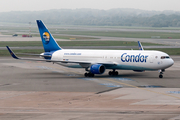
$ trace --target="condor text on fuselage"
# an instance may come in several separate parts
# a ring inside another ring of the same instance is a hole
[[[124,62],[146,62],[146,61],[148,57],[148,55],[141,55],[141,53],[138,54],[140,55],[127,55],[127,53],[123,53],[121,56],[121,61]]]

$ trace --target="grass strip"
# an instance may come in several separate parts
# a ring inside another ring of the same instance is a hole
[[[63,47],[64,46],[138,46],[138,43],[137,42],[133,42],[117,41],[58,41],[58,44]],[[33,46],[42,46],[42,42],[40,41],[1,41],[0,43],[0,47],[10,46],[11,47],[18,47]],[[162,46],[162,44],[148,43],[146,43],[142,42],[142,45],[145,46]]]

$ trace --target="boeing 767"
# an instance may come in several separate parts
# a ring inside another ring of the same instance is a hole
[[[51,62],[68,67],[75,68],[83,68],[88,72],[84,73],[85,78],[86,77],[94,77],[95,74],[103,74],[105,71],[110,69],[109,74],[110,76],[114,75],[118,75],[118,72],[115,70],[131,70],[140,72],[145,71],[155,71],[159,70],[159,78],[163,78],[163,72],[168,68],[174,64],[174,62],[170,57],[169,55],[163,52],[159,51],[155,51],[143,50],[143,49],[140,43],[139,42],[140,50],[98,50],[76,49],[64,49],[59,46],[47,28],[41,20],[36,20],[38,26],[41,38],[44,49],[44,53],[38,54],[44,59],[39,59],[21,58],[17,57],[11,49],[7,46],[7,48],[12,56],[13,58],[21,60],[27,60],[40,61]]]

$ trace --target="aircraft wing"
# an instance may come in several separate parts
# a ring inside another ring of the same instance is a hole
[[[144,50],[143,47],[144,46],[142,46],[140,41],[138,41],[139,50]]]
[[[49,55],[47,55],[35,54],[23,53],[22,53],[15,53],[18,54],[23,55],[36,56],[49,57],[49,58],[53,56]]]
[[[51,62],[55,62],[68,63],[72,63],[87,64],[100,64],[113,66],[117,64],[116,63],[110,62],[103,63],[99,62],[94,63],[85,61],[71,61],[67,60],[69,61],[65,60],[58,60],[44,59],[40,59],[26,58],[20,58],[7,46],[6,46],[9,52],[14,59],[24,60],[37,61]],[[40,55],[38,56],[47,57],[53,57],[50,55]],[[36,54],[26,54],[26,53],[23,55],[38,55]]]

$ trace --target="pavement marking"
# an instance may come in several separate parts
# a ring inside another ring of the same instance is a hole
[[[121,87],[122,89],[123,86],[122,85],[118,85],[111,83],[102,83],[99,85],[104,85],[108,87],[116,87],[120,88]]]
[[[156,85],[141,85],[143,86],[139,86],[137,87],[144,88],[166,88],[164,86]]]
[[[114,78],[115,80],[114,80],[106,78],[105,79],[103,78],[99,78],[102,80],[110,81],[111,82],[121,84],[121,87],[124,87],[122,85],[128,86],[131,87],[136,88],[147,91],[152,92],[154,93],[163,95],[175,98],[180,99],[180,97],[175,96],[164,93],[154,91],[146,89],[147,88],[143,88],[132,85],[118,81],[115,81],[118,80],[122,80],[120,79]],[[74,71],[72,71],[74,73],[79,74],[81,74]],[[131,79],[123,79],[125,80],[129,80],[130,82]],[[65,71],[67,71],[66,69]],[[132,81],[133,81],[134,80],[132,80]]]
[[[163,95],[175,98],[180,99],[180,97],[175,96],[164,93],[158,92],[144,88],[142,88],[132,85],[118,81],[113,80],[109,79],[104,79],[104,80],[117,83],[120,84],[131,87],[136,88],[147,91],[152,92],[154,93]]]
[[[180,91],[167,91],[167,93],[172,94],[180,94]]]
[[[80,78],[79,79],[87,80],[88,81],[92,81],[97,80],[99,79],[91,78]]]
[[[134,80],[127,78],[115,77],[117,78],[113,78],[113,79],[121,81],[134,81]]]
[[[52,68],[45,66],[37,66],[37,68],[43,69],[52,70]]]
[[[146,89],[147,88],[143,88],[132,85],[118,81],[115,81],[118,80],[116,77],[115,80],[114,80],[106,78],[105,79],[103,78],[99,78],[102,80],[110,81],[111,82],[120,84],[131,87],[136,88],[147,91],[152,92],[154,93],[163,95],[175,98],[180,99],[180,97],[175,96],[164,93],[154,91]],[[75,71],[71,71],[71,73],[74,73],[79,75],[80,73]],[[66,70],[64,70],[66,69],[61,67],[62,70],[63,68],[63,70],[68,72],[67,68]],[[53,66],[53,68],[59,69],[61,68],[57,67]],[[131,79],[127,79],[125,80],[129,80]],[[119,79],[119,80],[120,80],[121,79]],[[122,87],[122,86],[121,85],[121,87]]]
[[[76,76],[80,76],[76,74],[67,74],[66,76],[72,77]]]

